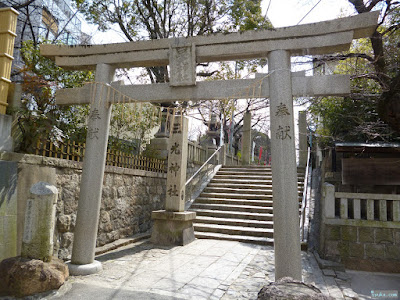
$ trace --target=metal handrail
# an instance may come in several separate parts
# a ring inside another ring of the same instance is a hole
[[[301,211],[301,217],[300,221],[301,231],[301,241],[305,241],[304,231],[305,229],[305,223],[306,215],[305,217],[307,205],[307,196],[309,177],[310,162],[311,152],[310,147],[308,147],[307,162],[303,186],[302,206]]]
[[[185,184],[186,187],[201,171],[207,164],[208,166],[208,163],[219,151],[222,147],[223,146],[219,146],[217,149],[206,161],[193,175],[190,179],[189,178]]]

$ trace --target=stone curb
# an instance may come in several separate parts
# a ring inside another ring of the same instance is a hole
[[[328,277],[335,281],[336,284],[342,293],[343,295],[343,299],[360,299],[358,294],[351,289],[351,277],[347,274],[343,265],[339,263],[322,259],[320,258],[319,254],[315,251],[312,252],[324,276]]]
[[[131,237],[119,239],[113,242],[100,247],[95,248],[95,256],[100,255],[105,253],[127,245],[132,244],[145,239],[149,239],[151,236],[151,232],[144,232],[146,233],[137,234]]]

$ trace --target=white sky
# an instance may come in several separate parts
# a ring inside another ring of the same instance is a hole
[[[354,14],[354,9],[348,0],[263,0],[262,5],[264,15],[269,5],[269,9],[267,15],[274,27],[284,27],[297,25],[304,16],[316,5],[316,6],[300,24],[310,23],[334,19],[343,14],[342,11],[347,15]]]

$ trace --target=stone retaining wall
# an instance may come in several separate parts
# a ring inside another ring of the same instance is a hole
[[[97,243],[98,247],[123,237],[129,236],[149,230],[152,224],[151,217],[151,211],[163,209],[165,204],[166,186],[166,174],[107,166],[105,171]],[[37,156],[3,152],[0,156],[0,160],[18,162],[18,185],[17,192],[18,212],[17,217],[18,236],[17,247],[19,252],[21,243],[24,218],[23,219],[28,194],[31,185],[39,181],[45,181],[56,186],[59,191],[56,214],[55,245],[55,255],[64,260],[70,258],[78,202],[82,169],[82,163],[60,159]]]
[[[378,227],[362,226],[332,225],[325,224],[323,231],[323,241],[322,256],[326,259],[343,263],[346,268],[369,271],[382,272],[393,272],[398,273],[400,269],[400,228],[392,228]]]

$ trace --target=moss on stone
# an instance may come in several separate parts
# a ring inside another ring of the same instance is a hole
[[[362,243],[373,243],[374,241],[375,232],[375,228],[369,227],[360,227],[359,230],[359,242]]]
[[[351,257],[364,258],[364,244],[360,243],[349,243],[349,256]]]
[[[366,244],[365,247],[365,253],[367,258],[376,258],[383,259],[384,257],[384,245],[372,244]]]
[[[326,228],[326,239],[334,241],[336,241],[340,240],[341,237],[340,232],[340,226],[335,226],[327,225]]]
[[[350,256],[349,247],[349,243],[347,242],[339,242],[338,247],[339,252],[341,257],[343,258],[344,257],[348,257]]]
[[[341,237],[342,241],[346,241],[357,242],[357,227],[349,226],[342,226],[341,229]]]
[[[393,231],[392,229],[386,228],[376,228],[375,235],[375,242],[378,243],[392,243],[394,242]]]

